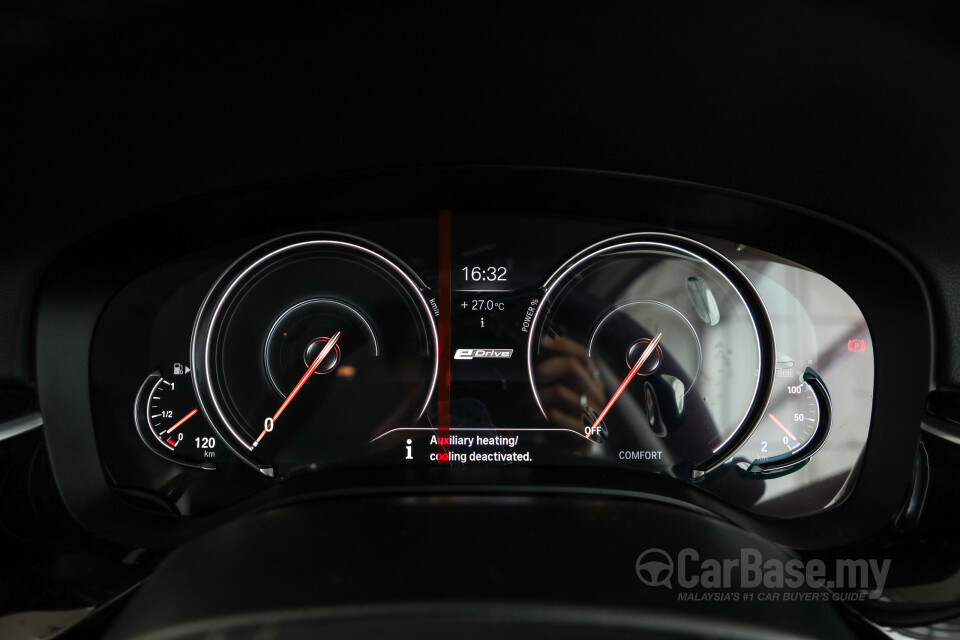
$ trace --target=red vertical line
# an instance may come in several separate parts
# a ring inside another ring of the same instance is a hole
[[[438,233],[439,237],[438,268],[438,301],[439,311],[438,324],[439,346],[438,385],[438,454],[449,454],[450,445],[441,443],[448,443],[450,434],[450,386],[451,382],[450,367],[450,346],[451,328],[450,324],[451,306],[451,210],[440,210],[439,215]],[[442,465],[444,460],[448,460],[448,456],[443,456]]]

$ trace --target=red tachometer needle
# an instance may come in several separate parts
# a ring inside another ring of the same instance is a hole
[[[194,409],[185,416],[170,428],[163,433],[169,434],[178,428],[193,416],[198,413],[198,409]]]
[[[330,338],[310,366],[273,416],[265,421],[265,427],[253,445],[256,446],[268,432],[272,430],[273,424],[283,412],[302,387],[322,362],[334,348],[342,332],[338,331]]]
[[[617,390],[611,398],[592,426],[594,428],[598,427],[603,419],[616,402],[631,381],[656,348],[662,337],[662,333],[658,333],[650,342],[645,349]]]

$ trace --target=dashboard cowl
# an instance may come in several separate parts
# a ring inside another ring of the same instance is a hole
[[[694,549],[701,559],[739,558],[742,549],[755,549],[766,561],[791,559],[783,549],[717,518],[656,502],[578,498],[487,498],[447,496],[316,501],[264,512],[207,533],[175,550],[127,606],[108,638],[192,638],[219,631],[232,638],[235,631],[289,634],[296,632],[315,637],[438,637],[438,630],[454,631],[457,637],[483,637],[483,631],[503,637],[569,637],[606,633],[602,637],[699,637],[729,638],[848,637],[837,611],[815,591],[807,591],[811,598],[771,606],[761,598],[690,602],[676,575],[669,576],[670,586],[646,586],[637,576],[638,557],[649,549],[659,549],[672,559],[683,549]],[[736,586],[729,590],[702,589],[715,595],[740,593]]]

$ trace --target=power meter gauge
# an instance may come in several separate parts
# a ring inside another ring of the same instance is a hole
[[[135,425],[142,441],[153,451],[167,460],[182,465],[209,470],[216,470],[215,462],[221,448],[215,434],[199,410],[189,374],[183,373],[184,368],[175,368],[176,375],[165,377],[159,370],[149,375],[141,386],[135,405]]]
[[[831,411],[829,395],[823,382],[814,370],[808,367],[803,374],[793,377],[779,378],[764,415],[749,441],[741,451],[754,458],[748,470],[761,473],[784,470],[806,460],[818,450],[826,437],[829,429]]]

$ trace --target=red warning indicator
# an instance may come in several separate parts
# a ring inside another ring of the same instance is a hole
[[[860,353],[866,351],[866,342],[861,339],[853,339],[848,341],[848,351],[852,353]]]

